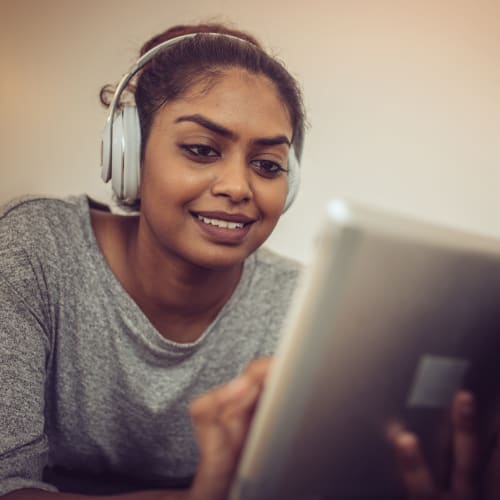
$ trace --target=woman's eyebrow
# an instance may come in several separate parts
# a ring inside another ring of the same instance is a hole
[[[175,123],[187,122],[194,122],[205,128],[212,131],[217,134],[234,141],[238,139],[238,135],[232,131],[221,125],[200,114],[193,114],[191,115],[183,115],[176,118]],[[291,141],[284,134],[271,137],[266,137],[258,138],[252,141],[254,144],[264,146],[270,146],[284,144],[291,146]]]
[[[256,139],[253,141],[256,145],[269,146],[285,144],[289,146],[291,146],[291,141],[284,135],[277,135],[277,136],[266,138],[260,138]]]
[[[233,140],[237,140],[237,135],[233,132],[226,128],[199,114],[195,114],[191,115],[185,115],[178,117],[174,122],[177,123],[188,121],[196,123],[222,136]]]

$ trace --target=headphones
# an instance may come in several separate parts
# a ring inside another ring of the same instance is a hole
[[[173,38],[157,45],[141,56],[128,73],[123,76],[116,89],[109,107],[109,112],[105,128],[102,135],[101,150],[101,178],[106,184],[110,179],[112,183],[112,189],[118,199],[123,201],[127,204],[131,204],[139,199],[141,133],[139,116],[135,105],[124,105],[121,110],[117,110],[121,95],[129,82],[137,72],[159,52],[186,39],[192,38],[200,33],[192,33]],[[289,150],[288,163],[288,190],[285,205],[283,211],[287,210],[295,198],[299,187],[299,162],[292,145]],[[215,36],[221,36],[238,40],[241,42],[250,43],[232,35],[218,33],[201,33],[204,35]]]

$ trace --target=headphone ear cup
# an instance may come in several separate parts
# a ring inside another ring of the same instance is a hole
[[[111,167],[110,169],[112,190],[119,200],[123,198],[123,180],[124,158],[123,152],[124,148],[123,143],[124,143],[123,130],[123,111],[119,111],[115,116],[113,123],[111,143]]]
[[[111,142],[112,151],[111,158],[111,167],[110,171],[113,191],[118,199],[132,202],[136,200],[138,196],[140,177],[140,126],[137,111],[135,106],[125,106],[121,111],[117,113],[113,123],[113,136]],[[105,152],[105,146],[102,151]]]
[[[134,201],[138,199],[139,195],[140,177],[140,153],[141,135],[139,118],[136,106],[126,106],[123,110],[123,136],[124,158],[123,181],[123,188],[122,195],[123,199],[130,201]]]
[[[293,146],[291,146],[289,150],[288,161],[288,190],[286,199],[283,211],[284,212],[290,207],[297,195],[300,183],[300,166]]]

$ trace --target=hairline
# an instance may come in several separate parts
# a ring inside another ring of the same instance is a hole
[[[174,99],[164,99],[154,111],[148,132],[148,136],[144,138],[145,141],[143,151],[145,151],[151,130],[159,114],[164,107],[179,100],[189,100],[206,95],[219,83],[227,76],[229,71],[233,69],[239,70],[249,75],[262,76],[270,83],[278,99],[286,111],[292,128],[292,136],[290,140],[290,145],[293,144],[295,133],[293,121],[287,101],[282,95],[276,82],[263,71],[253,71],[239,64],[223,65],[219,64],[215,64],[206,68],[200,72],[200,76],[188,85],[182,89]],[[198,85],[203,87],[197,91],[195,89]],[[189,92],[193,92],[192,96]]]

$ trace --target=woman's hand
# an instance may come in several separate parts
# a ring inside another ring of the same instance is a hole
[[[407,490],[409,500],[477,500],[479,492],[478,477],[478,440],[476,432],[476,418],[474,397],[469,393],[461,390],[456,396],[453,401],[451,413],[453,458],[451,479],[449,491],[441,491],[435,486],[430,472],[420,450],[416,435],[401,429],[393,429],[390,433],[390,439],[394,448],[397,462],[400,470],[403,482]]]
[[[227,498],[228,492],[249,427],[258,400],[271,364],[271,359],[263,358],[251,362],[240,376],[228,383],[216,388],[193,401],[190,409],[200,451],[200,463],[192,486],[188,495],[189,500],[223,500]]]

